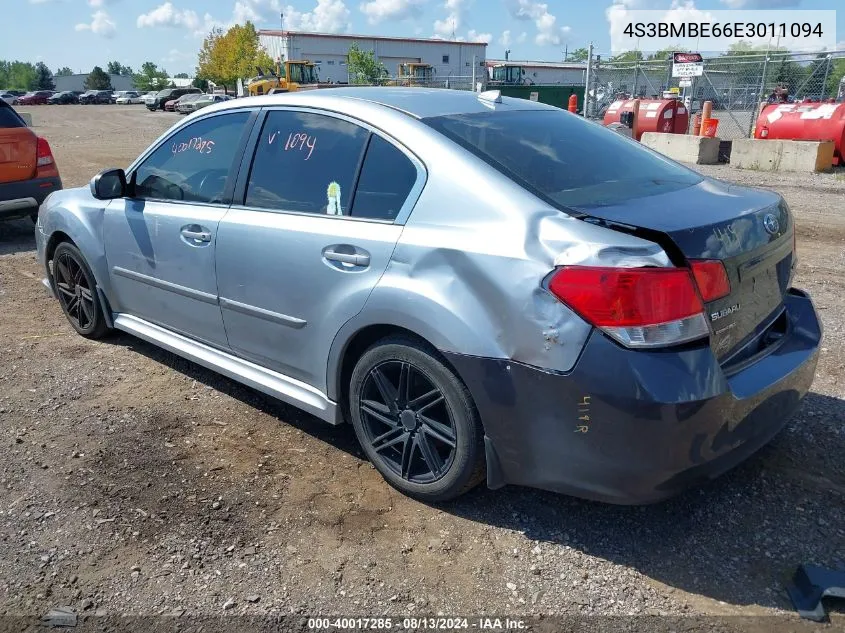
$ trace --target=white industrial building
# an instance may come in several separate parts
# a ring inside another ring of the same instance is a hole
[[[525,69],[522,75],[523,83],[527,84],[550,85],[585,85],[587,62],[556,62],[536,61],[502,60],[490,59],[485,63],[489,70],[498,67],[509,67]],[[487,77],[492,80],[492,73]]]
[[[476,74],[480,81],[484,73],[487,44],[429,38],[409,38],[300,32],[285,30],[259,30],[261,44],[273,59],[292,60],[306,60],[319,64],[319,77],[322,82],[348,83],[347,55],[350,45],[356,43],[363,50],[373,50],[377,60],[382,62],[391,76],[396,76],[399,63],[416,62],[430,64],[434,70],[434,79],[440,81],[455,77],[470,78],[473,74],[473,60],[476,65]]]

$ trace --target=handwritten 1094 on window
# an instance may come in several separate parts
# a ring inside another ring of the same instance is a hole
[[[309,160],[316,146],[316,136],[311,136],[304,132],[291,132],[288,136],[284,146],[284,151],[289,151],[296,150],[305,153],[305,160]],[[279,132],[268,133],[268,144],[271,145],[275,142]]]
[[[201,154],[211,154],[216,142],[210,140],[206,140],[201,137],[194,137],[186,142],[174,142],[171,149],[172,153],[176,155],[190,150],[195,151]]]

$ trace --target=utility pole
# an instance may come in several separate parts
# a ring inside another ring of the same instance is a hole
[[[568,45],[569,44],[565,45],[564,56],[563,62],[564,60],[564,62],[568,61]]]
[[[280,13],[280,22],[281,30],[284,31],[284,12]]]
[[[588,55],[585,80],[585,90],[583,111],[583,115],[585,119],[589,118],[591,113],[591,105],[590,90],[592,78],[593,50],[594,51],[592,42],[590,42],[588,50]]]

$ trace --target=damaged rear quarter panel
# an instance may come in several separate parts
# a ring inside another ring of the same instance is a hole
[[[637,237],[578,220],[545,203],[458,146],[447,142],[439,144],[436,161],[421,153],[429,171],[428,183],[411,215],[395,249],[391,262],[358,318],[361,326],[373,323],[394,324],[418,333],[442,351],[491,358],[508,359],[550,370],[567,371],[574,366],[592,327],[547,291],[541,283],[556,266],[567,265],[638,266],[668,266],[670,261],[660,246]]]

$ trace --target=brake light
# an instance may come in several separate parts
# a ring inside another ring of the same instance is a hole
[[[730,282],[723,263],[718,260],[691,260],[690,265],[695,281],[701,295],[703,302],[708,303],[720,299],[730,294],[731,290]]]
[[[656,347],[678,344],[707,336],[709,332],[701,299],[696,289],[690,270],[682,268],[621,268],[572,266],[559,269],[549,281],[548,288],[559,299],[587,321],[628,347]]]
[[[41,178],[58,177],[58,170],[56,166],[50,146],[46,139],[37,136],[37,172],[36,177]]]
[[[50,146],[46,139],[39,137],[37,139],[37,166],[40,167],[55,163],[54,162]]]

